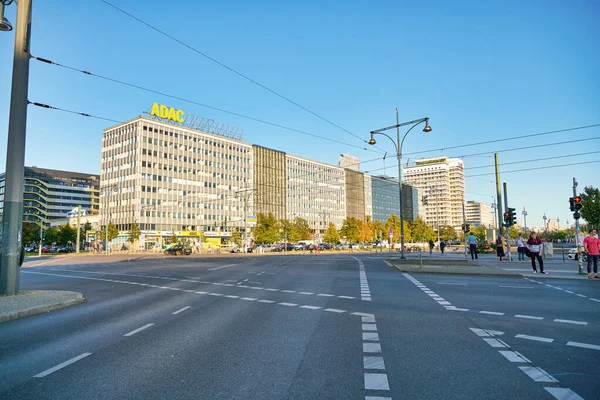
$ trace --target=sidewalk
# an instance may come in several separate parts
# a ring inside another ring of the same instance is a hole
[[[386,259],[397,269],[404,272],[412,272],[481,275],[508,276],[519,276],[554,279],[587,279],[587,274],[578,274],[578,264],[572,260],[562,261],[562,258],[549,258],[544,260],[544,269],[548,274],[533,273],[529,257],[524,261],[517,261],[516,253],[512,261],[499,261],[494,254],[479,254],[479,258],[473,262],[470,256],[465,257],[464,253],[443,253],[435,252],[431,254],[423,252],[422,257],[423,268],[419,264],[418,256],[412,253],[406,254],[406,260],[400,261],[400,254],[395,254],[392,258],[382,255],[382,259]],[[587,267],[583,265],[584,273]]]
[[[37,291],[23,291],[17,295],[9,296],[0,296],[0,322],[2,322],[37,314],[65,307],[83,302],[85,299],[81,293],[66,291],[54,291],[41,290]]]

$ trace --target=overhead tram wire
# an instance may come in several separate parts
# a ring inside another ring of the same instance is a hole
[[[38,61],[57,66],[109,81],[133,88],[167,97],[214,110],[243,118],[267,125],[283,129],[324,140],[371,152],[384,153],[382,150],[376,151],[366,147],[362,147],[333,139],[305,131],[289,127],[275,123],[227,110],[194,101],[177,96],[144,87],[119,80],[69,66],[58,63],[41,57],[37,57],[30,54],[31,58]]]
[[[118,123],[122,123],[122,121],[97,116],[86,113],[79,112],[62,108],[57,107],[48,105],[46,104],[35,102],[28,102],[28,104],[47,109],[60,111],[64,112],[78,115],[91,118],[102,120]]]
[[[562,167],[573,167],[573,163],[567,163],[569,164],[564,164],[547,166],[530,168],[514,170],[504,171],[502,171],[502,174],[521,172],[535,170],[543,170]],[[495,171],[491,173],[480,174],[474,175],[466,175],[465,178],[470,178],[482,176],[495,175]],[[600,163],[600,161],[596,160],[592,160],[590,161],[585,161],[588,162],[595,162]]]
[[[478,142],[465,144],[442,148],[419,151],[417,152],[405,153],[405,155],[410,155],[427,153],[439,151],[442,151],[459,148],[468,147],[486,144],[502,142],[540,136],[579,130],[592,128],[600,126],[600,124],[592,124],[588,125],[557,130],[539,133],[516,136],[500,139]]]
[[[158,28],[105,0],[99,0],[102,2],[120,12],[139,22],[162,35],[174,41],[211,61],[237,75],[243,78],[282,99],[294,105],[316,117],[362,141],[366,145],[368,141],[328,119],[305,107],[285,96],[242,73],[188,44],[163,31]]]
[[[543,161],[552,159],[565,158],[586,155],[591,154],[595,154],[598,152],[587,152],[583,153],[572,154],[559,156],[541,158],[510,162],[503,162],[502,165],[505,166],[505,165],[520,164],[526,162]],[[490,168],[494,167],[493,163],[492,165],[479,166],[471,167],[464,168],[464,170],[468,170],[486,168]]]
[[[460,158],[490,154],[497,153],[531,149],[530,145],[524,147],[508,149],[496,150],[486,152],[470,154],[459,156],[452,156],[454,157],[447,156],[450,158]],[[593,138],[580,139],[568,141],[558,142],[543,144],[544,147],[557,145],[577,143],[585,141],[598,140],[600,137],[591,137]],[[384,169],[385,168],[379,168],[368,171],[364,171],[367,173]],[[398,166],[396,165],[386,168],[393,168]],[[551,157],[554,158],[559,158],[557,157]],[[464,170],[469,169],[468,167]]]

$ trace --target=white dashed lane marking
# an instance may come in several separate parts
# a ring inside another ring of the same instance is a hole
[[[522,366],[518,368],[520,369],[530,377],[530,378],[536,382],[559,382],[545,371],[538,367],[526,366]]]
[[[154,325],[153,323],[150,323],[134,330],[128,333],[124,334],[124,336],[128,337],[140,332]]]
[[[359,264],[359,275],[361,291],[361,300],[366,301],[370,301],[372,300],[369,286],[364,266],[364,263],[359,259],[355,257],[351,257],[354,258]]]
[[[526,315],[525,315],[518,314],[513,317],[517,318],[528,319],[539,320],[543,320],[543,317],[534,316]]]
[[[87,357],[93,353],[84,353],[80,355],[64,362],[44,371],[34,376],[34,378],[42,378],[53,373],[86,357]]]
[[[564,323],[578,325],[588,325],[588,322],[580,321],[569,320],[559,319],[554,319],[554,322]]]
[[[558,400],[585,400],[579,396],[574,392],[571,390],[566,388],[550,387],[543,388],[547,391]]]
[[[532,336],[520,334],[518,334],[514,337],[518,338],[535,341],[543,342],[548,343],[552,343],[554,340],[555,339],[549,338],[534,336]]]
[[[175,315],[180,313],[190,308],[191,308],[191,306],[187,306],[185,307],[184,307],[172,313],[172,315]]]
[[[567,344],[567,346],[578,347],[583,348],[596,350],[600,350],[600,346],[598,345],[589,344],[585,343],[573,342],[569,341]]]
[[[59,271],[103,275],[126,276],[165,280],[181,282],[196,283],[224,287],[233,287],[258,290],[287,293],[295,293],[303,295],[314,295],[314,292],[304,292],[306,291],[299,292],[292,290],[285,290],[274,288],[268,288],[243,285],[243,283],[251,283],[248,278],[235,285],[231,284],[216,282],[205,281],[191,278],[189,279],[182,279],[170,277],[152,275],[140,274],[118,273],[94,271],[87,271],[71,269],[53,268],[52,271]],[[321,293],[316,296],[329,297],[334,297],[342,299],[356,299],[352,296],[338,296],[331,294],[327,294]]]

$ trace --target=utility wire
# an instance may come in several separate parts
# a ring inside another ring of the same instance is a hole
[[[524,149],[530,150],[532,146],[526,146],[524,147],[516,148],[499,150],[491,151],[483,153],[477,153],[460,156],[456,156],[453,158],[462,158],[472,156],[476,156],[486,154],[490,154],[495,153],[516,151],[521,150],[526,150]],[[543,147],[565,144],[571,144],[575,142],[580,142],[600,139],[600,137],[595,137],[591,138],[582,139],[567,141],[559,142],[544,144]],[[385,168],[379,168],[369,171],[365,171],[365,173],[369,173],[373,171],[377,171]],[[387,167],[388,168],[393,168],[399,166],[396,164],[395,166]],[[552,158],[558,158],[557,156]],[[469,168],[464,168],[467,169]]]
[[[317,138],[345,145],[363,150],[374,152],[374,150],[350,144],[323,136],[304,131],[278,124],[231,111],[208,105],[173,95],[148,88],[126,82],[69,66],[65,65],[40,57],[30,55],[31,58],[36,60],[42,62],[78,72],[112,82],[144,91],[175,99],[196,105],[243,118],[264,124],[291,131]],[[379,152],[384,153],[381,149]]]
[[[34,102],[28,102],[28,104],[34,105],[38,107],[54,110],[65,112],[82,116],[87,117],[103,120],[112,122],[121,123],[121,121],[119,121],[107,118],[96,116],[89,114],[75,111],[61,108],[52,106],[46,104]]]
[[[409,153],[405,153],[405,155],[410,155],[426,153],[437,151],[442,151],[446,150],[480,145],[507,141],[540,136],[552,134],[572,131],[591,128],[600,126],[600,124],[594,124],[590,125],[569,128],[539,133],[523,135],[494,140],[471,143],[467,144],[435,149],[426,150],[415,152]]]
[[[503,162],[502,164],[503,166],[507,165],[518,164],[525,162],[543,161],[552,159],[565,158],[586,155],[591,154],[595,154],[598,152],[585,152],[587,153],[570,154],[568,155],[549,157],[535,159],[531,159],[519,161],[511,162]],[[464,170],[468,170],[486,168],[491,168],[495,166],[493,165],[487,165],[485,166],[479,166],[464,168]]]
[[[244,74],[221,62],[205,53],[167,33],[124,10],[105,0],[99,0],[107,5],[124,14],[172,40],[200,55],[235,74],[245,79],[280,98],[296,106],[318,118],[343,131],[351,135],[365,143],[368,143],[368,141],[346,129],[336,124],[330,120],[316,113],[294,101]]]
[[[531,168],[530,168],[515,170],[506,171],[502,171],[502,174],[519,172],[535,170],[557,168],[562,167],[573,166],[573,163],[570,163],[566,164],[548,166]],[[465,176],[465,178],[477,177],[482,176],[490,175],[494,175],[496,173],[484,173],[486,174],[481,174]],[[595,160],[593,160],[597,162],[599,161]]]

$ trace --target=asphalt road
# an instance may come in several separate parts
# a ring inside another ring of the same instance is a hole
[[[0,324],[0,399],[271,399],[454,399],[477,398],[512,399],[600,399],[600,281],[552,279],[536,276],[517,278],[399,273],[372,255],[292,255],[269,256],[151,257],[142,259],[91,257],[39,260],[22,269],[21,289],[57,289],[83,292],[87,303]]]

